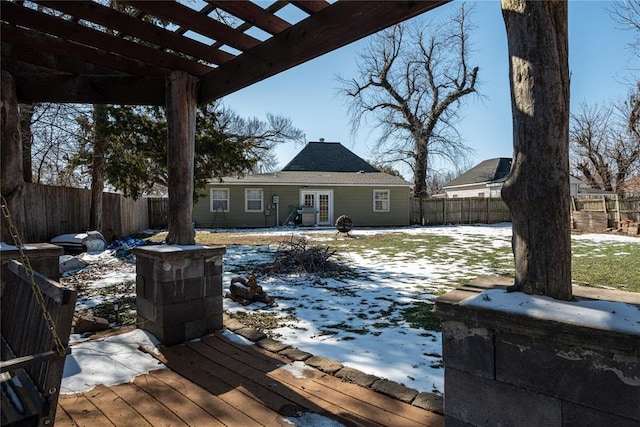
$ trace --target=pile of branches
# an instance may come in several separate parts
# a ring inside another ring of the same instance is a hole
[[[315,246],[309,245],[308,240],[302,236],[297,237],[292,235],[290,239],[280,242],[274,254],[272,261],[260,267],[261,273],[268,274],[313,273],[324,275],[331,275],[348,271],[350,268],[336,260],[336,250],[326,246]]]

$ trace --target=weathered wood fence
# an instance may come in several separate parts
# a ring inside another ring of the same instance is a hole
[[[166,228],[168,225],[168,198],[164,197],[148,197],[147,200],[148,205],[149,223],[149,228]]]
[[[57,235],[80,232],[88,230],[90,218],[91,190],[26,183],[24,189],[24,199],[27,230],[20,230],[23,242],[46,242]],[[103,206],[103,230],[100,230],[108,240],[139,232],[149,227],[148,205],[146,199],[133,200],[116,193],[104,193]]]
[[[636,223],[640,222],[640,197],[636,197],[624,199],[616,195],[582,195],[572,198],[572,205],[573,217],[576,228],[588,230],[593,229],[620,228],[624,225],[630,223]]]
[[[410,220],[412,225],[472,224],[477,223],[491,224],[492,223],[507,222],[511,220],[507,206],[501,198],[419,198],[411,198],[410,205]],[[625,199],[614,196],[599,196],[580,195],[572,197],[571,207],[576,228],[589,229],[587,222],[605,221],[604,229],[621,227],[624,222],[640,222],[640,197]]]
[[[501,199],[494,198],[412,198],[410,204],[410,220],[412,225],[470,224],[475,223],[480,223],[489,224],[510,221],[510,215],[507,206]]]
[[[26,183],[24,200],[26,216],[27,230],[21,231],[24,243],[45,242],[58,235],[88,230],[91,194],[91,190]],[[507,205],[500,198],[411,198],[410,203],[410,220],[412,225],[470,224],[476,223],[487,224],[511,221]],[[104,226],[102,232],[108,240],[136,233],[149,228],[165,228],[167,224],[167,198],[156,197],[142,198],[136,201],[115,193],[104,193],[103,208],[103,218]],[[640,197],[625,199],[614,196],[581,196],[572,197],[572,210],[574,226],[579,229],[610,228],[622,227],[623,224],[640,222]]]

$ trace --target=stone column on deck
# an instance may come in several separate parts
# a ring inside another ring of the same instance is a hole
[[[137,307],[138,327],[152,333],[163,345],[174,345],[197,338],[222,328],[223,299],[222,290],[222,258],[226,251],[224,246],[180,245],[141,246],[132,250],[136,256]]]

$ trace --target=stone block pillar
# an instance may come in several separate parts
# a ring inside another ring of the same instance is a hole
[[[444,407],[445,421],[448,426],[478,426],[491,425],[564,427],[569,426],[640,426],[640,324],[639,320],[640,297],[637,293],[573,286],[574,301],[569,302],[518,293],[507,294],[505,288],[492,279],[463,286],[435,300],[435,313],[442,321],[445,374]],[[508,279],[504,284],[511,284],[512,279]]]
[[[224,246],[199,246],[158,245],[134,248],[133,252],[136,256],[136,293],[138,327],[152,333],[162,344],[173,345],[197,338],[211,332],[222,328],[223,299],[222,290],[222,258],[226,251]]]
[[[59,281],[60,276],[59,267],[59,257],[65,253],[62,247],[48,243],[30,243],[24,245],[23,251],[29,260],[33,270],[54,281]],[[9,260],[14,259],[20,262],[20,251],[13,245],[3,245],[0,249],[0,259],[1,273],[4,278]]]

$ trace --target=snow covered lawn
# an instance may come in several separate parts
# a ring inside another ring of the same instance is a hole
[[[392,229],[357,229],[348,237],[336,234],[335,229],[275,229],[251,231],[254,235],[287,236],[304,234],[312,244],[322,244],[338,249],[341,260],[352,269],[352,273],[337,277],[302,274],[259,276],[258,283],[278,303],[274,308],[259,303],[243,306],[225,297],[224,309],[232,316],[256,325],[262,324],[267,333],[285,343],[316,355],[332,358],[348,366],[423,391],[439,393],[443,392],[443,375],[439,326],[430,311],[434,299],[460,284],[486,274],[510,274],[512,264],[510,223],[488,226],[413,227]],[[65,371],[63,392],[83,391],[98,383],[111,384],[115,381],[125,381],[158,366],[157,360],[139,351],[144,361],[132,360],[136,345],[126,342],[119,344],[115,338],[106,340],[75,343]],[[86,291],[77,306],[86,308],[117,304],[120,318],[131,318],[131,298],[135,293],[135,263],[109,260],[109,254],[88,256],[88,261],[104,268],[81,281]],[[224,260],[224,293],[232,277],[251,273],[256,266],[271,259],[275,246],[228,245]],[[582,235],[573,240],[583,254],[590,248],[623,245],[626,251],[640,251],[640,240],[616,235]],[[125,354],[124,359],[99,366],[96,361],[114,357],[121,353]],[[137,332],[129,338],[134,341],[151,339]],[[127,373],[126,377],[108,378],[110,372]],[[117,271],[109,272],[106,266],[114,267]]]

